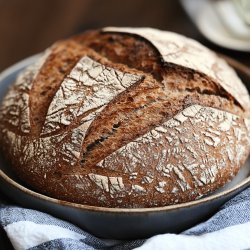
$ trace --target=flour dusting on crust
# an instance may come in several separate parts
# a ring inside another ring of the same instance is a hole
[[[150,28],[129,28],[107,27],[102,30],[105,32],[120,32],[138,35],[149,41],[160,53],[164,62],[183,66],[205,74],[213,79],[240,103],[243,108],[247,110],[250,106],[250,99],[247,90],[232,68],[222,59],[216,56],[216,54],[202,45],[198,42],[194,40],[172,32],[162,31]]]
[[[240,115],[235,115],[217,108],[230,110],[223,101],[224,97],[213,95],[212,102],[206,102],[210,95],[199,93],[195,91],[192,93],[174,89],[175,93],[163,91],[153,95],[152,88],[163,88],[162,82],[156,79],[151,83],[152,74],[107,60],[106,56],[98,55],[89,48],[81,51],[82,58],[78,57],[79,41],[73,40],[71,45],[75,55],[68,55],[62,60],[78,61],[67,76],[62,80],[63,74],[70,71],[69,66],[66,71],[62,65],[58,66],[59,78],[53,78],[59,85],[54,89],[42,79],[39,84],[45,83],[45,88],[52,89],[53,95],[46,99],[47,115],[40,118],[43,122],[40,136],[32,131],[30,121],[30,99],[33,82],[49,53],[32,66],[27,68],[18,78],[4,99],[0,111],[0,133],[4,151],[12,162],[16,172],[31,186],[53,197],[90,205],[112,207],[150,207],[167,205],[196,199],[222,186],[236,175],[250,151],[250,122],[246,113],[236,105]],[[185,70],[184,67],[204,73],[219,84],[245,108],[249,108],[249,99],[245,89],[237,77],[228,66],[211,52],[196,42],[176,34],[148,29],[128,29],[106,28],[105,31],[132,33],[145,38],[155,46],[165,62],[182,66],[177,71]],[[198,104],[190,96],[199,96]],[[233,101],[227,100],[235,112]],[[143,123],[145,119],[150,119],[151,124]],[[156,108],[147,113],[149,106]],[[55,48],[53,56],[58,56]],[[42,101],[38,101],[37,105],[43,105]],[[88,155],[84,158],[85,148]],[[163,94],[166,102],[161,100]],[[132,131],[127,134],[123,131]],[[77,43],[76,49],[73,43]]]
[[[159,194],[163,194],[169,190],[174,194],[187,191],[192,187],[197,188],[218,181],[218,173],[223,171],[226,168],[239,168],[244,154],[247,154],[250,144],[249,132],[245,126],[244,120],[230,113],[213,108],[196,105],[192,105],[181,112],[160,126],[158,126],[144,135],[122,147],[97,164],[97,166],[111,170],[119,170],[128,174],[138,172],[144,176],[141,180],[142,187],[150,182],[162,180],[155,184],[155,189]],[[150,168],[154,174],[149,177],[147,173]],[[159,149],[153,153],[152,148]],[[136,182],[139,182],[137,177]]]
[[[13,126],[19,131],[23,133],[30,133],[30,120],[29,97],[29,91],[31,90],[33,82],[37,75],[40,69],[50,54],[49,48],[35,63],[28,67],[23,71],[19,74],[14,84],[6,95],[2,102],[0,110],[1,118],[1,122],[5,122]]]
[[[84,56],[76,65],[64,80],[54,97],[50,105],[46,118],[42,133],[44,135],[55,131],[59,129],[64,125],[70,125],[76,118],[85,114],[85,113],[94,109],[99,109],[107,104],[119,94],[140,80],[142,76],[122,72],[109,67],[107,67],[95,61],[88,56]]]

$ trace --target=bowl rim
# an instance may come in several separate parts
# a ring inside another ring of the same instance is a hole
[[[242,181],[233,187],[215,194],[210,195],[206,197],[196,200],[183,203],[170,205],[166,206],[145,208],[114,208],[94,206],[87,205],[66,201],[50,197],[39,193],[27,188],[11,178],[0,168],[0,178],[6,182],[13,187],[24,193],[40,200],[43,200],[54,204],[55,205],[60,205],[72,208],[95,212],[114,213],[139,213],[162,212],[171,211],[179,209],[183,209],[198,205],[215,200],[228,195],[240,189],[245,189],[250,183],[250,175]],[[0,75],[0,85],[5,78],[24,67],[26,67],[36,60],[41,54],[39,53],[22,60],[4,70]],[[249,77],[247,70],[243,70],[245,66],[240,63],[234,59],[223,56],[226,61],[228,61],[232,66],[232,62],[242,66],[241,68],[237,67],[236,68],[244,73]]]
[[[38,199],[52,203],[55,205],[60,205],[72,208],[80,209],[88,211],[96,212],[113,213],[143,213],[158,212],[162,212],[171,211],[179,209],[183,209],[209,202],[230,194],[242,188],[246,188],[250,183],[250,176],[246,178],[242,181],[233,187],[229,189],[220,192],[200,199],[188,202],[177,204],[159,207],[143,208],[114,208],[104,207],[85,205],[77,203],[61,200],[44,195],[36,192],[20,184],[12,179],[0,168],[0,178],[1,178],[10,185],[15,188],[22,192],[26,193],[28,195]]]

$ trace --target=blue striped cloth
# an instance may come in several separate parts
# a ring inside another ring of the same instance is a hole
[[[68,222],[60,220],[49,215],[38,211],[12,206],[2,206],[0,209],[0,222],[1,226],[5,231],[14,248],[19,250],[24,249],[40,250],[43,249],[68,249],[73,250],[86,249],[111,249],[115,250],[140,249],[193,249],[191,250],[200,249],[204,250],[209,249],[224,249],[228,250],[235,249],[250,249],[250,188],[248,188],[228,202],[212,217],[207,221],[187,230],[180,234],[164,234],[155,236],[149,239],[136,240],[132,241],[124,241],[100,239],[88,233]]]

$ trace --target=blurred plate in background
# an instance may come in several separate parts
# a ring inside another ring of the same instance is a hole
[[[239,14],[236,7],[233,2],[234,1],[226,0],[211,1],[209,0],[180,0],[183,7],[187,13],[199,30],[207,39],[216,44],[223,47],[234,50],[250,52],[250,27]]]

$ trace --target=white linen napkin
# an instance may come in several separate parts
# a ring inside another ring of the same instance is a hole
[[[148,239],[141,239],[130,241],[107,240],[98,238],[88,233],[68,222],[56,218],[50,215],[34,210],[5,205],[0,208],[0,225],[5,231],[13,246],[16,250],[33,249],[31,250],[52,249],[68,249],[72,250],[77,249],[110,249],[119,250],[136,249],[140,250],[155,249],[166,249],[170,250],[189,249],[193,250],[220,249],[234,250],[241,249],[250,249],[250,187],[235,197],[224,205],[219,212],[218,212],[207,221],[185,231],[180,234],[161,234]]]

